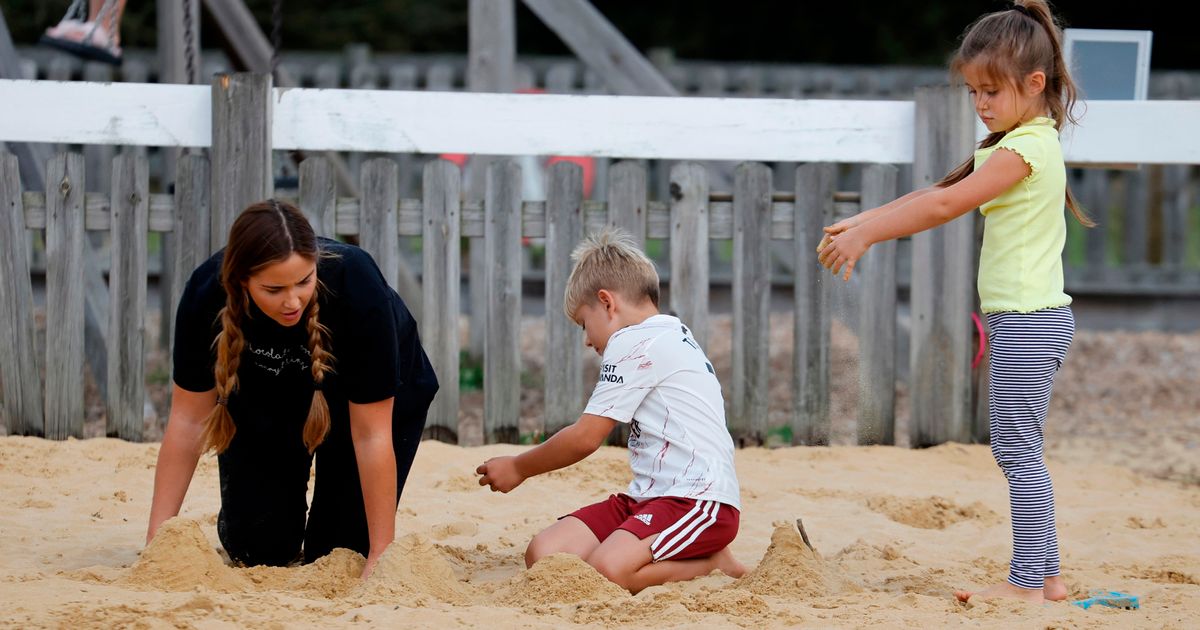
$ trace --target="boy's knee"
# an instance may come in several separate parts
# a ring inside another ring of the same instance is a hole
[[[608,580],[624,588],[629,589],[631,576],[625,568],[621,564],[606,557],[593,557],[586,560],[589,564]]]
[[[525,554],[525,560],[526,568],[530,568],[538,561],[542,558],[555,552],[556,550],[552,548],[552,543],[547,535],[543,531],[533,537],[526,549]]]

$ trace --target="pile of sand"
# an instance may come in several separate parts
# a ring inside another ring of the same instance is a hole
[[[543,558],[532,567],[519,573],[497,592],[497,600],[505,604],[526,608],[550,604],[563,604],[599,600],[603,601],[626,600],[631,596],[625,590],[608,580],[578,556],[559,552]]]
[[[365,561],[362,555],[347,549],[339,548],[310,564],[292,567],[269,567],[265,566],[253,567],[240,570],[260,591],[286,591],[310,597],[328,599],[336,599],[344,597],[361,585],[360,578]]]
[[[738,586],[755,594],[808,599],[859,591],[860,587],[842,573],[840,569],[828,563],[817,553],[806,545],[795,527],[788,523],[776,523],[770,545],[758,566],[738,581]]]
[[[963,507],[944,497],[934,496],[922,499],[916,498],[906,498],[884,495],[877,495],[866,498],[867,507],[876,512],[883,514],[893,521],[913,527],[925,529],[943,529],[953,524],[966,520],[998,521],[1000,517],[981,503],[977,501]]]
[[[183,591],[203,588],[226,593],[242,592],[253,587],[244,576],[225,564],[222,558],[210,544],[201,530],[200,523],[195,520],[176,517],[165,522],[137,561],[120,581],[131,586],[170,591]]]
[[[361,601],[383,603],[422,601],[428,597],[444,603],[463,605],[471,603],[472,595],[456,577],[452,566],[444,554],[418,534],[410,534],[394,541],[384,552],[371,576],[354,590],[353,597]]]

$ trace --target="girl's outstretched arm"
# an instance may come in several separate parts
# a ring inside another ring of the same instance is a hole
[[[1030,174],[1030,169],[1022,157],[1010,150],[997,150],[972,174],[952,186],[941,188],[915,198],[873,218],[823,240],[819,253],[819,262],[837,274],[844,268],[844,279],[848,281],[858,260],[875,243],[911,235],[946,223],[997,197]]]
[[[505,456],[489,459],[475,470],[480,475],[479,484],[489,486],[493,490],[507,493],[528,478],[577,463],[598,449],[616,426],[617,421],[606,417],[589,414],[583,414],[576,423],[559,431],[545,442],[517,456]]]

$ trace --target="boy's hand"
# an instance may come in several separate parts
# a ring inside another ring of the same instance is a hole
[[[837,234],[826,235],[818,249],[818,259],[821,264],[837,275],[845,268],[843,279],[848,281],[857,262],[872,244],[862,237],[861,230],[847,229]]]
[[[476,473],[480,475],[479,486],[489,485],[493,492],[497,491],[507,493],[521,484],[526,479],[517,469],[514,456],[503,456],[488,459],[476,469]]]

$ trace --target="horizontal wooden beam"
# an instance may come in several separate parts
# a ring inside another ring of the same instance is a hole
[[[913,154],[914,105],[909,101],[869,101],[550,95],[276,88],[274,98],[273,148],[284,150],[495,154],[500,155],[576,155],[657,159],[807,161],[858,163],[911,163]],[[9,106],[0,122],[0,141],[122,145],[208,147],[211,142],[211,90],[208,86],[0,80],[0,101]],[[1200,101],[1094,101],[1088,103],[1080,126],[1064,136],[1066,161],[1077,164],[1137,163],[1200,164]]]

